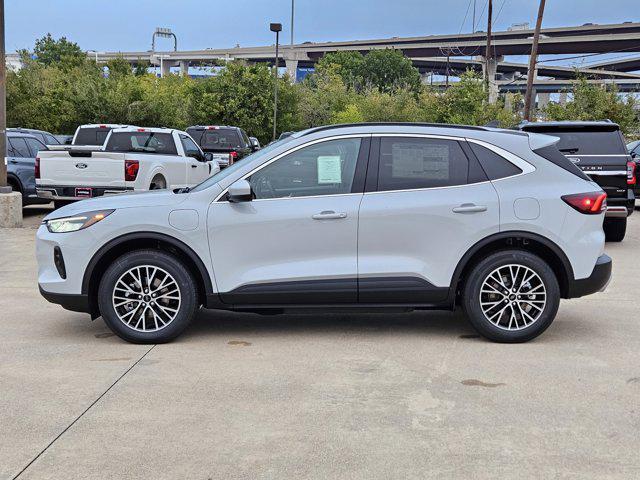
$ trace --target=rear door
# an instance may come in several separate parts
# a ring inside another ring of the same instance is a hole
[[[375,137],[372,142],[372,153],[367,176],[366,189],[359,212],[358,247],[359,299],[361,303],[433,304],[446,300],[452,276],[456,265],[469,248],[483,238],[499,231],[499,206],[496,191],[484,174],[475,158],[468,158],[459,139],[448,137],[408,135],[386,135]]]

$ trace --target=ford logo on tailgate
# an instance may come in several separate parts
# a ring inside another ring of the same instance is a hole
[[[78,163],[74,165],[76,166],[75,167],[79,169],[86,169],[88,165],[85,163]]]

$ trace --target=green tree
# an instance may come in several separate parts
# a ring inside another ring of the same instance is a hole
[[[412,64],[411,60],[404,56],[400,51],[392,49],[386,49],[382,50],[373,50],[364,56],[361,73],[364,84],[367,87],[377,88],[381,92],[391,92],[406,89],[418,92],[422,84],[418,70]]]
[[[364,57],[360,52],[354,51],[339,51],[327,53],[316,63],[315,71],[319,76],[336,74],[340,76],[345,85],[350,88],[360,89],[363,84],[362,72],[363,72]]]
[[[563,105],[558,103],[550,103],[543,112],[547,119],[552,120],[600,120],[609,119],[619,124],[624,134],[638,134],[638,116],[637,111],[638,101],[631,95],[621,96],[615,86],[609,86],[588,83],[585,78],[581,78],[574,86],[572,90],[572,100]]]
[[[36,40],[33,52],[36,61],[45,65],[51,65],[63,63],[74,65],[78,65],[86,59],[86,55],[76,43],[68,40],[64,36],[57,40],[53,38],[51,34],[47,33],[44,37]]]

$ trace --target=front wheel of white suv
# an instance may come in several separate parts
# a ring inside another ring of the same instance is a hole
[[[148,249],[130,252],[116,259],[105,272],[100,282],[98,293],[98,303],[101,315],[112,331],[125,340],[135,343],[164,343],[176,338],[190,324],[198,308],[197,286],[189,270],[177,257],[161,251]]]
[[[521,250],[503,250],[490,255],[478,263],[471,271],[464,285],[462,302],[469,320],[479,333],[490,340],[507,343],[525,342],[536,337],[545,331],[553,321],[557,313],[560,299],[560,291],[557,279],[551,267],[537,255]]]

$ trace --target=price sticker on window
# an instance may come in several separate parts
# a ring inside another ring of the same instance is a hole
[[[318,184],[338,184],[342,182],[341,169],[341,156],[317,156],[317,164]]]

